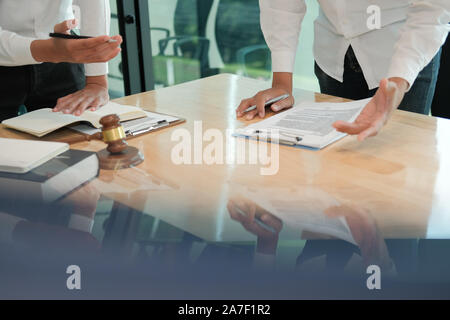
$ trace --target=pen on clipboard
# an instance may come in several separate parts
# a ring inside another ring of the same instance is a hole
[[[94,37],[78,35],[76,33],[72,32],[70,33],[72,34],[55,33],[51,33],[48,35],[52,38],[55,38],[71,40],[75,40],[90,39]],[[106,42],[110,43],[114,43],[118,41],[114,39],[113,39],[111,39]]]
[[[284,139],[280,138],[276,139],[276,143],[277,142],[284,145],[295,146],[299,145],[299,144],[303,139],[303,138],[297,135],[280,131],[279,130],[279,135],[287,138],[291,138],[293,140]],[[260,130],[256,130],[252,133],[259,139],[262,138],[268,142],[273,142],[271,141],[275,139],[269,135],[268,132]],[[266,135],[262,137],[261,136],[262,134]]]
[[[151,124],[147,124],[143,126],[125,131],[126,135],[129,136],[136,136],[145,133],[162,128],[169,126],[171,124],[166,120],[162,120]]]
[[[289,94],[285,94],[283,95],[270,100],[265,103],[265,107],[268,107],[275,103],[285,99],[289,97]],[[245,113],[255,110],[258,107],[255,105],[246,109],[244,112]]]

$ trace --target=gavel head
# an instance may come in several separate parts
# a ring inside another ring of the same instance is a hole
[[[120,118],[115,114],[105,116],[101,118],[100,123],[102,126],[102,131],[103,141],[108,144],[107,151],[113,154],[117,154],[123,152],[128,146],[125,140],[126,136],[123,128],[120,122]]]

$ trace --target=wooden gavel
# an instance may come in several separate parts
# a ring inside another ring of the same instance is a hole
[[[144,161],[144,156],[137,148],[127,145],[129,144],[125,141],[126,136],[124,129],[120,122],[120,119],[117,115],[113,114],[104,117],[99,121],[102,126],[102,140],[108,145],[106,149],[102,150],[97,153],[100,163],[100,168],[108,170],[116,170],[125,169],[137,166]]]
[[[102,137],[104,142],[108,144],[107,150],[112,154],[118,154],[124,151],[128,146],[127,142],[125,141],[126,137],[123,126],[120,123],[120,119],[117,115],[113,114],[101,118],[100,123],[102,126]]]
[[[107,148],[97,152],[100,164],[100,168],[108,170],[116,170],[125,169],[137,166],[144,161],[144,155],[136,148],[128,145],[126,141],[126,135],[123,127],[120,122],[120,118],[115,114],[108,115],[101,118],[100,123],[102,126],[102,131],[93,135],[85,135],[81,138],[79,137],[73,138],[69,141],[63,141],[70,144],[72,144],[86,141],[97,140],[101,140],[107,144]]]
[[[116,114],[112,114],[102,117],[99,123],[103,125],[102,131],[91,135],[85,134],[79,134],[75,136],[72,136],[58,140],[60,142],[64,142],[70,144],[70,145],[87,141],[98,140],[103,141],[108,144],[107,150],[112,154],[116,154],[122,152],[126,149],[128,145],[125,140],[126,140],[126,135],[122,126],[120,123],[120,119]]]

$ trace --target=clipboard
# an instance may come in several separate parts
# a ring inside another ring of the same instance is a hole
[[[48,139],[43,139],[47,141],[62,142],[67,143],[70,145],[78,143],[91,141],[94,140],[102,140],[102,135],[101,131],[96,132],[92,134],[83,133],[69,127],[62,129],[64,133],[60,131],[57,135],[49,135]],[[152,111],[151,113],[160,115],[164,117],[176,118],[177,120],[171,122],[167,122],[167,125],[163,126],[159,126],[148,130],[144,130],[138,134],[128,134],[125,140],[131,140],[143,136],[143,135],[160,131],[164,129],[176,126],[186,122],[186,119],[162,113]],[[91,129],[94,131],[97,129]]]
[[[148,130],[140,130],[143,132],[132,132],[131,134],[127,134],[127,136],[126,140],[130,140],[144,135],[150,133],[157,132],[167,128],[173,127],[186,122],[186,119],[182,118],[180,118],[170,115],[162,113],[152,111],[152,113],[167,117],[176,118],[177,118],[177,120],[170,122],[165,122],[168,124],[159,126],[149,127]]]

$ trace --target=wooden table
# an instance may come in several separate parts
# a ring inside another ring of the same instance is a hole
[[[283,146],[279,150],[279,172],[271,176],[261,176],[260,170],[264,165],[239,164],[189,165],[176,165],[171,160],[171,152],[178,142],[171,139],[174,132],[185,129],[194,134],[194,122],[202,120],[203,131],[212,128],[219,129],[226,138],[226,131],[247,125],[246,121],[236,119],[235,109],[241,99],[252,95],[259,90],[268,87],[268,83],[232,75],[224,74],[172,87],[118,99],[119,103],[139,106],[147,110],[170,114],[185,118],[187,122],[181,125],[137,138],[128,142],[143,151],[146,161],[138,167],[116,172],[102,171],[99,178],[92,183],[99,192],[134,209],[144,212],[209,241],[236,241],[253,238],[242,227],[230,218],[226,205],[229,199],[241,191],[293,200],[300,214],[319,213],[335,204],[349,204],[367,214],[359,218],[376,222],[384,238],[450,238],[450,121],[401,111],[397,111],[380,135],[360,144],[355,137],[348,137],[320,151],[314,151]],[[296,101],[344,101],[343,99],[296,90]],[[99,141],[77,143],[71,148],[95,151],[101,150],[105,145]],[[0,136],[22,138],[29,136],[0,127]],[[235,150],[238,138],[231,138],[228,142],[231,150]],[[210,143],[204,141],[204,148]]]

